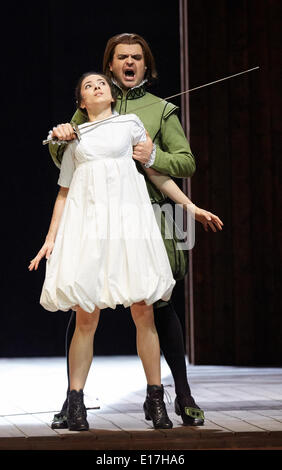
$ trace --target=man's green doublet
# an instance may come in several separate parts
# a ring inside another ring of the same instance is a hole
[[[147,92],[144,85],[130,89],[124,94],[120,88],[116,87],[118,95],[115,110],[120,114],[125,114],[134,113],[140,118],[151,138],[156,145],[156,155],[154,163],[151,168],[175,178],[180,177],[188,177],[192,176],[195,170],[195,162],[188,142],[177,115],[178,108],[174,105],[159,98]],[[165,221],[165,213],[162,211],[162,224],[161,231],[168,255],[173,275],[176,280],[182,279],[188,271],[188,250],[177,250],[177,238],[175,233],[171,234],[170,239],[164,236],[165,233],[171,232]],[[161,206],[169,201],[152,183],[148,178],[140,162],[136,161],[137,169],[144,175],[151,202]],[[50,143],[49,146],[50,152],[55,164],[60,167],[65,147],[65,145],[58,145]],[[81,124],[88,120],[87,115],[79,108],[75,113],[71,121],[72,123]],[[167,303],[160,300],[155,306],[161,306]]]

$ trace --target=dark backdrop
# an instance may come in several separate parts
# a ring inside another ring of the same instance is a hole
[[[102,58],[107,39],[115,34],[123,32],[137,32],[146,38],[154,53],[159,74],[159,82],[151,91],[161,96],[169,96],[180,89],[179,68],[179,33],[178,2],[166,3],[159,1],[126,2],[108,1],[70,2],[47,1],[43,2],[20,2],[6,6],[2,19],[6,25],[5,34],[2,40],[1,66],[3,82],[2,137],[2,258],[0,356],[44,356],[64,354],[64,339],[69,313],[49,313],[38,304],[45,272],[45,260],[41,264],[39,271],[30,273],[27,268],[30,260],[41,247],[47,232],[57,191],[58,170],[53,163],[47,149],[40,144],[54,124],[68,121],[75,111],[74,90],[77,80],[83,72],[94,69],[101,70]],[[135,354],[135,329],[128,309],[103,310],[96,338],[96,354]],[[184,315],[182,287],[181,282],[174,294],[182,322]]]
[[[223,220],[225,225],[222,233],[208,237],[198,226],[195,248],[193,252],[194,292],[195,364],[282,365],[281,257],[281,160],[282,102],[281,98],[282,44],[282,2],[278,0],[214,0],[188,0],[190,86],[196,85],[239,72],[255,66],[260,66],[260,70],[205,89],[190,95],[191,144],[198,161],[197,171],[192,180],[192,198],[202,206],[212,208]]]

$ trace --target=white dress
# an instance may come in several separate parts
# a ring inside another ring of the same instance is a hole
[[[144,301],[149,305],[160,299],[169,300],[175,283],[167,254],[149,196],[143,175],[139,173],[132,157],[132,146],[146,139],[145,129],[139,118],[133,114],[116,116],[104,122],[97,122],[93,127],[87,127],[89,123],[80,124],[81,140],[69,143],[63,157],[58,184],[69,189],[57,234],[53,251],[46,263],[46,274],[39,303],[48,311],[66,311],[80,307],[89,313],[93,312],[96,306],[101,309],[110,307],[114,309],[119,303],[127,307],[136,302]]]

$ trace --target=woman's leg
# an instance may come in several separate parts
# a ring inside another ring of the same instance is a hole
[[[136,326],[137,334],[137,348],[138,354],[142,362],[147,381],[147,393],[145,402],[143,406],[145,416],[147,420],[152,420],[155,429],[163,429],[172,428],[172,423],[168,416],[163,398],[164,392],[161,383],[160,356],[160,349],[158,335],[155,327],[154,318],[154,314],[152,306],[148,306],[143,302],[132,304],[131,309],[132,317]]]
[[[67,374],[68,386],[65,400],[59,413],[56,413],[51,424],[51,429],[64,429],[68,428],[67,419],[67,411],[69,391],[70,390],[69,385],[69,352],[70,346],[75,329],[76,319],[76,312],[73,310],[71,313],[66,332],[65,341],[65,347],[67,366]]]
[[[69,430],[84,431],[89,429],[89,425],[87,419],[87,414],[83,398],[84,396],[83,391],[91,364],[93,357],[93,347],[95,331],[96,331],[101,310],[96,309],[91,315],[79,307],[76,312],[76,325],[69,351],[69,388],[67,414],[67,423]]]
[[[79,307],[76,312],[76,327],[72,339],[69,352],[69,386],[70,390],[79,390],[84,388],[88,374],[93,358],[93,349],[94,337],[99,321],[100,311],[97,307],[94,312],[90,314]]]
[[[131,306],[131,314],[137,330],[137,351],[143,365],[148,385],[161,385],[160,356],[160,349],[159,340],[154,321],[154,316],[153,307],[140,302],[141,303],[136,303]]]

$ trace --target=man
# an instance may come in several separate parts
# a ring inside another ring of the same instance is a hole
[[[119,114],[135,113],[142,121],[148,133],[146,142],[139,143],[134,149],[133,157],[136,161],[138,170],[144,174],[152,204],[161,206],[168,201],[146,177],[143,166],[150,167],[172,177],[191,177],[195,170],[195,162],[185,135],[177,115],[177,107],[170,103],[160,100],[145,89],[157,76],[154,58],[148,44],[140,35],[125,33],[110,38],[106,46],[103,63],[104,73],[111,78],[117,95],[116,110]],[[171,302],[158,301],[154,306],[155,322],[159,337],[161,349],[173,375],[176,393],[175,408],[176,413],[181,415],[184,425],[200,425],[204,423],[204,413],[199,408],[192,397],[186,374],[185,352],[181,324]],[[188,256],[187,251],[178,250],[176,246],[177,242],[176,236],[166,237],[163,235],[173,274],[176,280],[182,279],[187,272]],[[61,140],[70,140],[76,137],[71,126],[66,123],[53,129],[50,135]],[[50,143],[49,147],[51,155],[55,163],[59,168],[64,152],[64,145],[58,145]],[[67,427],[66,418],[67,399],[60,413],[55,416],[51,427],[56,428]],[[150,405],[150,400],[158,400],[163,394],[163,390],[147,390],[146,405]],[[72,119],[72,124],[80,124],[86,121],[88,117],[78,108]],[[73,331],[75,322],[75,313],[73,312],[68,328],[66,342],[68,351]],[[162,211],[162,232],[167,232],[168,228]]]

